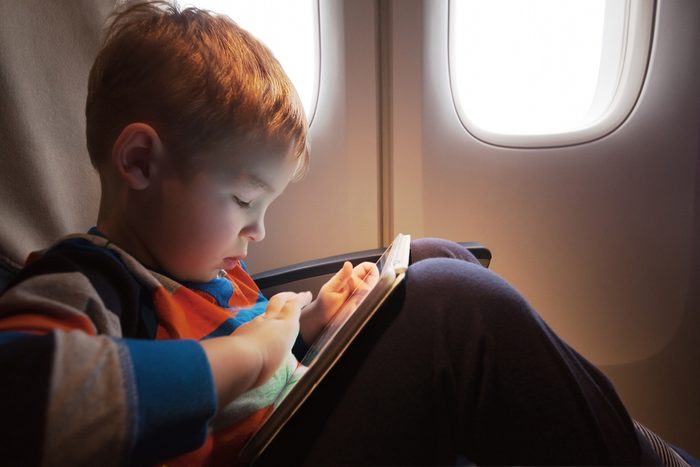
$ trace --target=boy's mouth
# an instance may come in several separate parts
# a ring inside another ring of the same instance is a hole
[[[227,257],[223,259],[224,267],[225,270],[229,270],[234,268],[239,265],[239,261],[245,257],[241,256],[239,257]]]

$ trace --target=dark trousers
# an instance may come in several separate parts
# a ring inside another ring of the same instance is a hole
[[[553,333],[522,297],[502,279],[485,268],[463,247],[443,240],[423,239],[412,243],[411,264],[403,285],[374,317],[339,362],[260,459],[260,465],[454,465],[462,458],[479,465],[613,465],[637,465],[653,462],[644,443],[640,443],[629,416],[607,378]]]

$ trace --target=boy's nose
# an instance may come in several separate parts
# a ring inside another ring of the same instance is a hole
[[[250,224],[245,230],[244,233],[249,240],[254,242],[258,242],[264,239],[265,235],[265,228],[263,219],[260,219]]]

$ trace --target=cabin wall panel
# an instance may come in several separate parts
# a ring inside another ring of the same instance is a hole
[[[482,242],[493,250],[492,269],[514,285],[562,337],[593,362],[603,367],[619,387],[634,415],[674,441],[697,453],[700,449],[700,423],[698,414],[700,383],[695,375],[700,364],[700,353],[692,347],[688,329],[698,329],[698,304],[697,276],[690,273],[697,267],[697,202],[698,130],[700,126],[700,91],[698,87],[700,6],[696,1],[658,1],[654,42],[647,79],[634,111],[617,130],[598,140],[570,147],[539,149],[511,149],[484,144],[468,133],[458,121],[449,93],[446,42],[447,1],[425,1],[413,15],[425,18],[424,54],[425,66],[420,76],[403,76],[407,80],[422,81],[422,133],[424,234]],[[674,389],[682,381],[690,387]]]
[[[309,173],[299,182],[291,184],[287,190],[270,208],[266,217],[267,237],[261,244],[251,245],[248,262],[253,272],[265,270],[315,258],[378,247],[380,243],[380,231],[378,81],[378,52],[376,3],[370,0],[355,0],[351,3],[338,0],[320,0],[321,50],[321,83],[317,110],[310,129],[311,163]]]

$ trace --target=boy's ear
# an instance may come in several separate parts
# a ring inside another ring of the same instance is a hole
[[[144,123],[132,123],[124,127],[114,144],[112,150],[112,163],[121,177],[132,189],[139,190],[146,188],[149,184],[163,156],[164,148],[158,133],[150,126]]]

